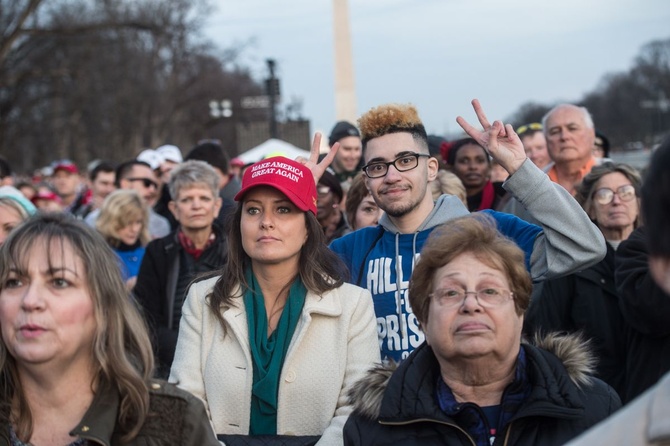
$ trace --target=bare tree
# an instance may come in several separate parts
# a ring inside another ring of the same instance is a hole
[[[80,0],[0,0],[0,24],[4,30],[0,36],[0,148],[18,170],[26,171],[46,164],[58,158],[70,158],[81,166],[95,158],[122,159],[134,156],[143,148],[170,142],[187,149],[196,139],[207,137],[212,125],[207,105],[213,91],[232,99],[244,94],[260,94],[262,88],[244,69],[234,68],[234,60],[221,55],[221,51],[202,38],[199,31],[208,10],[207,0],[96,0],[92,1]]]
[[[614,148],[621,147],[632,141],[643,141],[648,146],[657,143],[670,132],[670,39],[652,41],[642,47],[631,69],[627,72],[604,75],[596,89],[575,102],[587,107],[593,116],[596,128],[606,134]],[[539,120],[554,104],[525,103],[512,116],[510,121],[516,125]]]

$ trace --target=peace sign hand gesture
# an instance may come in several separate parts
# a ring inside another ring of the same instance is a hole
[[[494,121],[492,125],[487,118],[478,100],[473,98],[472,104],[475,112],[480,123],[484,130],[479,130],[472,126],[461,116],[456,117],[457,122],[469,136],[476,140],[481,146],[485,148],[492,157],[511,175],[517,171],[526,159],[526,154],[520,139],[510,124],[505,125],[500,121]]]
[[[313,142],[311,147],[309,159],[301,156],[296,158],[296,161],[308,167],[313,174],[315,183],[317,183],[334,158],[340,146],[339,142],[336,142],[331,148],[327,155],[319,162],[318,160],[320,152],[321,141],[322,135],[318,131],[314,136]]]

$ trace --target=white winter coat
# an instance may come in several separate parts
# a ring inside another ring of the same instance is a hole
[[[350,284],[345,284],[320,296],[308,291],[303,310],[290,344],[280,376],[278,397],[277,433],[281,435],[323,435],[318,445],[342,445],[342,428],[351,410],[347,403],[346,391],[373,365],[381,361],[372,299],[369,291]],[[247,318],[242,299],[235,299],[235,306],[226,310],[223,315],[229,330],[224,338],[221,326],[205,300],[218,278],[213,278],[191,285],[183,308],[175,356],[169,380],[203,400],[216,434],[249,434],[251,390],[253,380],[253,365],[250,351]]]

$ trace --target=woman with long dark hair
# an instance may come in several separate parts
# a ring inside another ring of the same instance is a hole
[[[369,291],[343,282],[347,275],[345,265],[326,246],[323,232],[317,218],[317,191],[311,171],[304,165],[283,157],[273,157],[254,164],[245,171],[241,189],[235,198],[239,203],[228,230],[228,260],[217,277],[195,283],[189,290],[183,309],[178,342],[170,380],[205,401],[214,430],[227,445],[233,442],[231,435],[258,436],[278,435],[309,436],[320,445],[342,444],[342,428],[351,410],[346,401],[346,392],[380,357],[372,300]]]

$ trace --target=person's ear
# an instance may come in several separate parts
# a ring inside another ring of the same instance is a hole
[[[177,212],[177,210],[176,203],[172,200],[168,202],[168,208],[175,218],[176,219],[178,219]]]
[[[215,217],[218,216],[223,203],[223,201],[221,197],[219,196],[217,196],[214,206],[214,211]]]
[[[427,166],[428,168],[428,181],[430,182],[434,181],[437,177],[437,175],[439,168],[439,163],[437,159],[431,156],[428,160]]]

